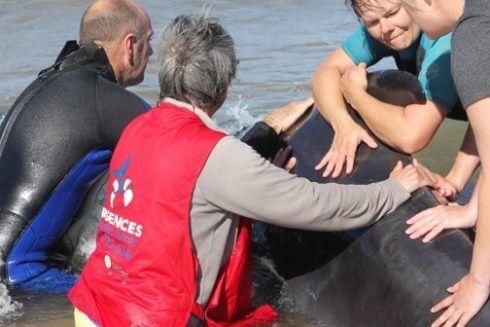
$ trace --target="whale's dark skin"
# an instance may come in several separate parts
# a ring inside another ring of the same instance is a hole
[[[319,233],[289,230],[267,225],[263,231],[267,242],[255,246],[269,255],[278,273],[286,278],[289,294],[293,297],[297,309],[319,322],[332,326],[429,326],[437,316],[429,311],[432,306],[448,295],[446,289],[467,274],[470,266],[473,244],[469,234],[459,230],[447,231],[428,244],[412,240],[404,232],[407,227],[406,221],[418,212],[440,204],[430,190],[425,187],[415,192],[409,200],[396,210],[382,219],[356,239],[350,233]],[[386,179],[397,161],[409,162],[410,157],[397,152],[378,141],[378,148],[373,150],[364,145],[359,147],[353,173],[336,179],[325,179],[314,168],[330,146],[334,134],[332,128],[314,109],[303,121],[285,136],[288,144],[293,146],[295,156],[298,160],[296,174],[320,183],[335,182],[346,184],[365,184]],[[383,101],[403,106],[426,101],[415,77],[406,73],[394,71],[386,71],[370,77],[368,91]],[[490,326],[490,309],[488,303],[471,322],[469,326]]]
[[[378,141],[378,147],[373,150],[363,144],[358,148],[353,172],[348,175],[343,173],[336,179],[322,177],[322,172],[314,169],[328,150],[335,134],[331,127],[316,109],[311,107],[301,120],[281,135],[283,140],[293,147],[294,155],[299,161],[294,171],[297,175],[319,183],[366,184],[386,179],[394,166],[400,160],[405,164],[411,162],[411,157],[397,152]],[[351,233],[330,233],[306,231],[295,231],[263,224],[256,224],[268,241],[255,245],[256,251],[271,258],[274,263],[279,274],[287,279],[312,271],[321,266],[344,250],[362,230]],[[425,103],[425,97],[422,89],[414,76],[404,72],[388,70],[369,76],[368,90],[371,95],[390,103],[402,106],[414,103]],[[351,114],[358,123],[365,126],[359,117],[349,108]],[[310,253],[315,254],[310,256],[304,253]]]

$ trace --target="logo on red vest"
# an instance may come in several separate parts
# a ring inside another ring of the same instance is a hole
[[[112,174],[115,178],[112,184],[113,189],[110,196],[110,204],[111,208],[122,208],[128,207],[134,198],[133,185],[131,180],[125,176],[131,160],[129,156],[124,162],[120,168],[115,170]]]

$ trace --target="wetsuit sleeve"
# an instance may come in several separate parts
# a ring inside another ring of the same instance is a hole
[[[391,55],[390,49],[372,37],[367,31],[364,25],[361,25],[346,39],[342,45],[342,48],[353,61],[357,64],[364,62],[369,66],[373,65],[383,58]]]
[[[216,146],[205,165],[198,181],[198,185],[205,199],[215,206],[240,215],[284,227],[315,230],[346,230],[368,225],[390,212],[407,199],[409,195],[402,186],[393,180],[367,185],[318,184],[285,172],[261,157],[247,145],[232,137],[225,137]]]
[[[420,71],[418,75],[418,79],[424,90],[427,99],[442,105],[449,114],[459,99],[456,91],[451,73],[451,34],[448,34],[434,41],[428,39],[424,34],[421,41],[421,45],[425,51],[425,55],[421,65]]]
[[[97,103],[99,118],[99,133],[103,145],[109,149],[113,149],[117,143],[123,130],[127,124],[139,115],[147,110],[145,102],[139,97],[128,91],[118,85],[99,76],[97,86]]]
[[[284,147],[288,145],[285,142],[281,140],[275,130],[265,123],[263,122],[258,122],[252,126],[252,128],[240,139],[245,143],[252,147],[256,151],[264,158],[271,158],[276,154],[280,147]]]

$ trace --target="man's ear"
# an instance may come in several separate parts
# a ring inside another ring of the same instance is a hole
[[[132,66],[134,66],[134,55],[136,44],[136,38],[134,34],[132,33],[128,33],[123,39],[124,52],[126,57],[126,62],[127,62]]]

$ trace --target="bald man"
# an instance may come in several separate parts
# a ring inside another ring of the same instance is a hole
[[[142,82],[148,59],[153,52],[149,42],[153,34],[149,15],[136,3],[129,0],[98,0],[91,4],[84,14],[80,25],[80,46],[74,41],[68,41],[53,65],[41,71],[33,83],[24,90],[7,114],[0,128],[0,271],[3,281],[33,291],[66,292],[78,278],[62,268],[65,258],[51,252],[70,223],[88,188],[107,169],[112,150],[126,124],[146,109],[144,101],[124,88]]]

